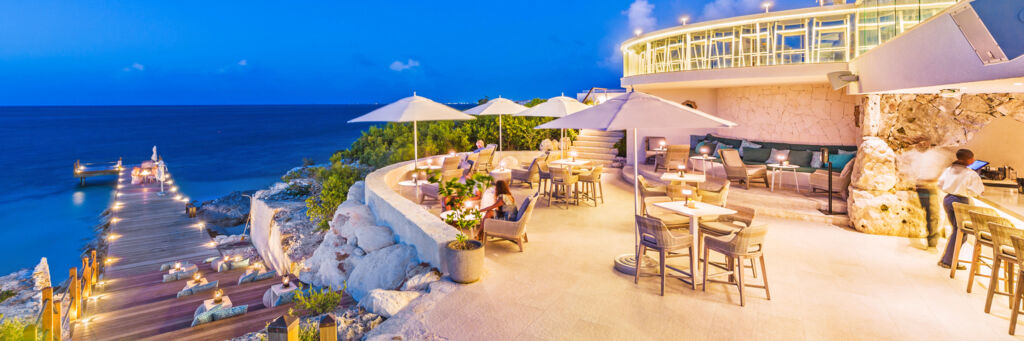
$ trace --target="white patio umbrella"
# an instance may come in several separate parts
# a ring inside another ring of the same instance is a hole
[[[348,121],[348,123],[365,122],[412,122],[414,130],[414,168],[417,167],[418,153],[418,121],[459,120],[472,120],[476,118],[443,104],[438,103],[424,97],[418,96],[414,92],[413,96],[407,97],[372,111],[366,114]]]
[[[604,131],[631,130],[633,142],[634,180],[634,215],[639,213],[639,204],[638,170],[639,166],[636,148],[638,144],[637,129],[701,129],[734,127],[736,123],[716,117],[698,110],[645,93],[635,91],[610,99],[605,102],[565,117],[554,120],[536,127],[538,129],[567,128],[600,130]],[[638,238],[635,231],[634,237]]]
[[[466,110],[465,113],[476,116],[487,115],[499,115],[499,150],[502,150],[503,141],[502,132],[502,115],[519,113],[529,108],[507,99],[502,98],[499,96],[498,98],[490,100],[488,102]]]
[[[588,108],[589,106],[580,102],[572,98],[563,95],[555,97],[549,99],[545,102],[530,108],[515,115],[515,116],[534,117],[552,117],[561,118]],[[564,134],[564,129],[562,129],[559,143],[560,149],[564,150],[561,145]]]

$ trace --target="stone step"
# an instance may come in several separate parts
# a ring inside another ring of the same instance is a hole
[[[612,137],[621,138],[625,136],[623,131],[605,131],[589,129],[581,129],[579,135],[588,136],[597,136]]]
[[[574,147],[577,151],[581,153],[604,154],[610,154],[614,155],[618,153],[618,151],[616,148],[604,147],[586,146],[574,145]]]
[[[577,141],[583,141],[604,142],[608,142],[615,143],[622,139],[620,138],[622,137],[604,136],[582,135],[577,137]]]
[[[591,153],[586,153],[580,152],[577,157],[588,160],[613,160],[616,155],[615,154]]]
[[[577,139],[577,140],[573,142],[573,145],[577,147],[587,147],[602,148],[615,149],[615,142],[594,141],[589,141],[581,140]]]

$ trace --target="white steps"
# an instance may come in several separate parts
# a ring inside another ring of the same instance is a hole
[[[578,157],[590,160],[595,163],[608,167],[617,155],[618,151],[615,144],[621,140],[624,135],[622,131],[603,131],[588,129],[581,129],[572,145],[578,153]]]

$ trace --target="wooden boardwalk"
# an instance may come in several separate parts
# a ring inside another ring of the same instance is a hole
[[[114,215],[121,220],[111,226],[111,232],[119,237],[110,242],[107,258],[114,262],[107,265],[103,279],[104,284],[92,295],[98,299],[87,302],[85,316],[89,321],[74,323],[73,340],[224,340],[262,329],[270,321],[287,312],[291,304],[270,308],[262,305],[262,296],[265,290],[278,281],[272,280],[237,285],[237,280],[244,270],[236,270],[220,273],[214,272],[209,264],[201,264],[204,259],[221,255],[217,249],[209,245],[211,239],[207,232],[195,226],[198,220],[188,218],[184,213],[184,203],[174,199],[174,195],[158,196],[159,184],[133,185],[125,184],[116,200],[123,205]],[[220,280],[219,286],[235,305],[249,305],[247,314],[194,327],[190,327],[194,310],[212,295],[212,291],[176,299],[176,293],[184,287],[185,281],[162,283],[163,271],[159,271],[160,264],[183,260],[199,265],[199,271],[210,281]]]

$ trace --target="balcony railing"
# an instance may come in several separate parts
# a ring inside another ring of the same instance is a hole
[[[624,76],[629,76],[680,71],[795,64],[845,62],[885,42],[956,3],[959,0],[862,0],[854,4],[843,4],[759,14],[687,25],[641,35],[622,44]]]

